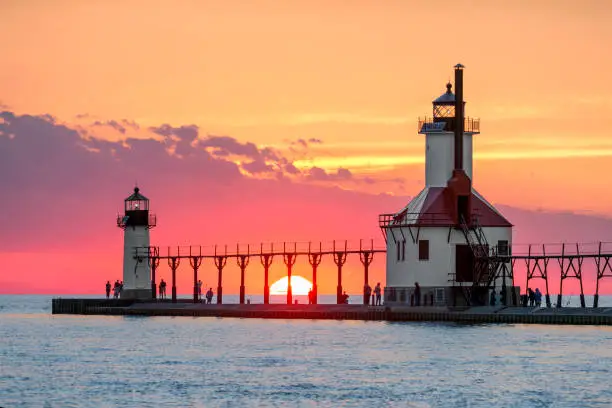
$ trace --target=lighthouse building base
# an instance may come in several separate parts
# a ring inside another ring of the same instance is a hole
[[[151,289],[123,289],[121,293],[121,299],[125,299],[149,300],[153,298]]]

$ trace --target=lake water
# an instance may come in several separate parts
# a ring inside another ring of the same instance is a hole
[[[528,325],[469,325],[449,323],[408,323],[200,318],[178,317],[51,316],[51,296],[0,296],[0,407],[318,407],[612,407],[612,391],[609,385],[612,368],[612,327]]]

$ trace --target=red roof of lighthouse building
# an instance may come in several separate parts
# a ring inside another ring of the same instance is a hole
[[[448,227],[457,225],[453,219],[453,201],[449,200],[445,191],[448,187],[426,187],[415,197],[400,211],[395,214],[395,219],[393,223],[404,224],[409,224],[423,226],[433,226]],[[471,216],[477,218],[479,224],[483,227],[512,227],[511,223],[485,199],[476,191],[472,188],[471,199]]]

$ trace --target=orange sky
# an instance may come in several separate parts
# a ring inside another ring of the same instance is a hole
[[[69,126],[87,126],[92,136],[116,141],[126,137],[154,137],[143,129],[126,134],[91,126],[91,122],[124,119],[146,126],[197,124],[201,135],[223,135],[279,149],[299,167],[319,166],[331,172],[343,166],[359,177],[370,177],[376,184],[335,180],[342,188],[370,193],[415,195],[423,185],[424,138],[415,131],[417,118],[431,113],[431,101],[445,90],[445,82],[453,77],[452,66],[461,61],[465,66],[465,94],[468,116],[480,117],[482,134],[475,138],[474,184],[490,201],[527,209],[565,210],[612,216],[612,194],[606,189],[612,145],[608,124],[612,111],[609,75],[612,70],[612,4],[607,1],[411,1],[317,0],[284,2],[275,0],[243,1],[148,1],[4,0],[0,5],[0,36],[4,39],[0,69],[0,104],[19,114],[50,114]],[[290,144],[299,138],[323,140],[302,152]],[[395,183],[397,177],[405,180],[402,188]]]
[[[377,174],[380,170],[402,175],[402,168],[422,160],[422,137],[416,134],[415,118],[430,112],[429,102],[442,91],[456,61],[466,65],[467,114],[482,117],[482,134],[476,139],[478,184],[487,184],[487,197],[510,204],[612,211],[612,195],[598,193],[596,183],[584,180],[599,178],[612,151],[605,123],[612,110],[609,81],[612,64],[612,6],[606,1],[517,1],[509,2],[467,1],[408,2],[404,1],[304,1],[298,2],[252,1],[237,3],[222,1],[53,1],[4,1],[0,18],[0,35],[5,39],[0,77],[1,101],[18,112],[50,113],[70,123],[77,114],[87,113],[104,119],[127,118],[146,125],[196,123],[209,133],[226,134],[263,145],[282,145],[287,138],[314,136],[327,142],[310,162],[325,167],[344,165],[352,170]],[[524,170],[512,176],[522,181],[536,180],[540,192],[522,195],[503,187],[490,186],[484,174],[500,167],[495,161]],[[577,191],[574,197],[561,200],[545,198],[557,193]]]
[[[476,139],[476,185],[486,185],[487,196],[493,201],[523,206],[612,212],[612,195],[598,191],[597,180],[606,170],[612,146],[605,123],[612,110],[609,77],[612,67],[612,5],[606,1],[433,1],[304,1],[284,2],[259,0],[236,3],[225,1],[29,1],[3,1],[0,16],[0,35],[5,38],[0,76],[1,101],[17,112],[48,113],[70,123],[83,112],[102,119],[128,118],[144,125],[196,123],[207,133],[225,134],[262,145],[285,146],[287,138],[316,137],[327,142],[297,164],[334,168],[341,165],[359,173],[401,175],[422,162],[423,138],[415,133],[417,116],[430,113],[430,101],[441,93],[456,61],[466,65],[467,114],[482,118],[482,134]],[[525,182],[534,184],[534,192],[507,187]]]

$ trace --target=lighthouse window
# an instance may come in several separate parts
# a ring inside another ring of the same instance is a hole
[[[396,249],[397,259],[398,263],[400,261],[401,257],[400,241],[395,241],[396,245]]]
[[[400,241],[396,241],[396,249],[397,261],[405,261],[405,252],[406,240],[402,240]]]
[[[429,241],[427,240],[419,240],[419,260],[429,260]]]
[[[145,200],[128,200],[130,201],[126,201],[125,211],[131,211],[148,210],[148,202]]]
[[[506,240],[499,240],[498,243],[497,248],[498,246],[498,254],[501,255],[509,255],[509,248],[508,241]]]

